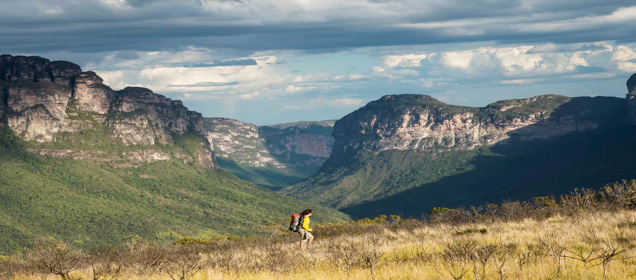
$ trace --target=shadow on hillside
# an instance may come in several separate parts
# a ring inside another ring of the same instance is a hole
[[[574,132],[558,137],[552,137],[547,140],[521,141],[520,138],[541,129],[546,129],[545,124],[531,126],[510,132],[511,138],[506,143],[486,149],[472,160],[473,170],[451,176],[378,200],[367,202],[340,209],[354,218],[373,217],[383,214],[400,214],[404,216],[418,218],[434,207],[457,207],[495,203],[507,200],[525,200],[533,197],[549,195],[559,195],[580,187],[597,188],[607,183],[636,177],[636,147],[635,128],[626,123],[627,109],[624,99],[601,97],[594,98],[576,98],[558,108],[553,115],[555,121],[562,123],[566,122],[582,128],[587,120],[603,123],[599,128],[582,132]]]

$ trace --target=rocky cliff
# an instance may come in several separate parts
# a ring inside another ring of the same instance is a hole
[[[571,98],[555,95],[546,95],[523,99],[500,101],[481,108],[468,107],[449,105],[425,95],[410,95],[389,95],[369,104],[337,121],[334,127],[335,141],[331,163],[335,163],[343,159],[391,150],[418,151],[468,150],[510,141],[529,141],[535,139],[544,139],[577,131],[586,131],[599,127],[601,120],[589,115],[591,111],[581,111],[571,113],[557,112],[558,108],[571,101]]]
[[[626,84],[627,86],[628,92],[626,96],[627,102],[629,109],[629,117],[631,124],[636,126],[636,74],[633,74],[628,80]]]
[[[82,72],[81,68],[73,63],[62,61],[52,61],[39,57],[33,57],[2,55],[0,59],[0,88],[2,92],[2,102],[0,106],[1,121],[24,139],[41,145],[33,145],[31,151],[49,155],[61,155],[74,158],[91,156],[97,160],[115,160],[147,162],[176,158],[188,162],[193,162],[210,169],[216,169],[216,163],[208,146],[201,114],[189,110],[179,101],[170,99],[154,93],[150,89],[129,87],[119,91],[115,91],[103,84],[103,80],[92,71]],[[200,144],[188,153],[176,152],[171,155],[157,148],[148,149],[146,147],[159,145],[168,146],[172,145],[181,137],[186,137],[190,134],[198,135]],[[124,152],[114,155],[109,153],[91,151],[116,142],[129,148]],[[79,147],[59,149],[59,146],[69,145],[72,141]],[[91,139],[85,136],[90,134],[96,136]]]
[[[335,122],[333,135],[335,140],[331,156],[317,173],[296,185],[282,189],[283,193],[305,199],[310,199],[341,209],[357,217],[382,209],[411,214],[430,206],[456,206],[507,198],[530,193],[541,195],[563,192],[581,182],[585,187],[594,181],[601,185],[609,178],[619,179],[633,171],[623,165],[618,169],[607,164],[620,158],[626,162],[625,155],[616,148],[631,149],[630,138],[622,138],[627,125],[628,107],[624,99],[609,97],[569,97],[554,95],[546,95],[523,99],[499,101],[481,108],[450,105],[425,95],[386,95]],[[565,172],[568,183],[558,184],[550,178],[557,171]],[[598,154],[598,142],[604,142],[604,148],[615,149]],[[410,207],[399,201],[406,198],[415,200]],[[596,172],[601,173],[593,179],[580,179]],[[441,185],[431,185],[451,178],[455,181]],[[610,143],[606,143],[605,135],[609,135]],[[481,166],[482,171],[471,172]],[[389,199],[400,195],[400,199]],[[509,172],[512,167],[519,168]]]
[[[321,122],[300,122],[260,127],[252,124],[224,118],[205,118],[205,126],[208,131],[207,136],[219,161],[220,166],[243,179],[272,188],[276,188],[294,183],[309,176],[319,169],[330,154],[333,143],[332,130],[333,122],[329,121]]]

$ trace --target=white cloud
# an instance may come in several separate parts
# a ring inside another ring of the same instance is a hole
[[[139,52],[127,54],[117,52],[106,55],[103,61],[89,65],[104,79],[106,84],[116,89],[121,89],[127,86],[137,86],[146,87],[158,93],[185,93],[182,98],[188,100],[215,100],[219,98],[246,100],[280,98],[293,94],[308,94],[312,92],[330,92],[345,85],[370,80],[371,76],[358,73],[329,73],[310,71],[302,74],[285,72],[281,69],[289,66],[286,62],[280,63],[280,55],[294,62],[302,69],[303,61],[306,57],[294,52],[259,52],[247,57],[219,57],[214,51],[196,48],[189,48],[183,51]],[[256,61],[255,65],[238,63],[235,65],[227,62]],[[122,70],[111,70],[114,66]],[[122,56],[131,56],[134,58],[122,58]]]
[[[307,91],[312,90],[315,88],[313,87],[306,87],[294,85],[287,85],[285,89],[285,92],[290,93],[298,93]]]
[[[459,52],[447,52],[442,54],[442,63],[447,66],[453,68],[463,69],[464,70],[469,71],[471,67],[471,62],[475,53],[476,52],[470,51],[463,51]]]
[[[503,80],[499,82],[500,84],[505,85],[521,85],[534,83],[542,80],[540,79],[515,79],[511,80]]]
[[[357,107],[361,106],[364,102],[364,100],[360,98],[355,98],[343,96],[338,97],[328,98],[313,98],[307,101],[303,104],[292,104],[284,106],[282,109],[289,110],[303,110],[311,108],[312,109],[330,107]]]
[[[242,99],[252,99],[260,95],[260,92],[254,92],[246,94],[241,94],[240,97]]]
[[[612,60],[617,61],[626,61],[636,59],[636,51],[635,51],[631,48],[627,46],[622,45],[618,45],[615,49],[612,56]]]
[[[575,71],[579,66],[590,66],[585,56],[592,53],[588,51],[567,52],[553,53],[555,49],[549,46],[537,48],[534,46],[517,46],[513,47],[486,47],[468,50],[447,52],[441,54],[441,64],[446,67],[463,71],[468,74],[483,75],[499,73],[506,77],[511,77],[527,75],[540,75],[571,72]],[[550,52],[536,52],[539,50],[544,50]]]
[[[404,67],[421,67],[421,61],[427,58],[430,54],[409,54],[407,55],[392,55],[385,57],[384,65],[389,68]]]
[[[636,72],[636,63],[630,62],[619,62],[618,65],[618,69],[619,69],[624,72],[629,73],[631,73]]]
[[[407,77],[415,77],[419,76],[420,73],[416,70],[412,69],[397,68],[388,68],[377,66],[373,68],[373,72],[374,76],[380,78],[397,79],[401,79]]]
[[[389,80],[393,83],[411,83],[425,89],[429,92],[464,84],[517,85],[534,84],[567,79],[612,79],[622,72],[636,72],[636,50],[632,44],[618,45],[612,42],[603,41],[571,44],[558,44],[550,43],[531,45],[487,46],[458,49],[440,51],[443,47],[426,51],[391,54],[385,54],[381,64],[373,68],[374,77]]]

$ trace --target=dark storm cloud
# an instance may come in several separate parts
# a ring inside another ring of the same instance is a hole
[[[99,52],[122,50],[140,50],[144,51],[178,49],[188,46],[211,48],[241,49],[250,52],[262,50],[285,49],[313,50],[376,46],[428,44],[460,42],[491,41],[503,43],[532,43],[545,42],[566,43],[614,40],[633,43],[636,32],[636,20],[625,16],[636,9],[622,10],[636,4],[632,1],[604,1],[582,0],[550,1],[515,1],[493,0],[467,1],[452,0],[414,1],[410,0],[384,1],[321,1],[321,5],[304,4],[290,0],[252,1],[216,1],[204,0],[178,1],[156,0],[108,0],[94,1],[32,0],[28,1],[0,1],[3,8],[0,12],[0,42],[3,52],[48,52],[52,51]]]

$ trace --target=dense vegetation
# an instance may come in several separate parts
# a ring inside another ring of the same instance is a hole
[[[206,129],[215,133],[232,138],[234,149],[230,152],[223,151],[218,146],[218,142],[214,145],[218,163],[221,168],[246,181],[274,190],[294,184],[310,176],[318,170],[326,158],[307,154],[303,149],[317,147],[299,147],[304,144],[308,146],[320,144],[325,140],[333,142],[331,134],[333,121],[315,122],[300,122],[258,127],[256,131],[258,136],[254,134],[255,125],[229,120],[225,122],[221,122],[214,119],[206,119]],[[272,158],[274,162],[264,162],[256,164],[250,161],[259,160],[260,156]],[[301,137],[314,138],[316,143],[302,143]]]
[[[306,207],[313,207],[324,213],[323,221],[335,221],[347,219],[344,214],[283,196],[247,183],[224,171],[210,171],[178,159],[149,163],[138,163],[122,168],[122,162],[111,162],[95,160],[74,160],[35,155],[25,150],[36,144],[23,142],[5,126],[0,124],[0,254],[33,244],[36,238],[49,238],[71,242],[75,246],[86,248],[107,244],[120,244],[122,239],[128,236],[138,236],[150,242],[160,242],[182,236],[198,236],[205,237],[231,235],[247,235],[266,232],[268,225],[284,222],[290,213],[300,211]],[[200,141],[186,135],[175,138],[174,145],[153,147],[172,153],[188,154],[195,152]],[[120,154],[131,148],[103,143],[97,145],[107,153]],[[77,144],[88,148],[89,144],[81,142]],[[83,137],[94,138],[82,134],[74,137]],[[88,130],[84,133],[101,133]]]
[[[232,160],[220,157],[218,157],[217,162],[222,169],[232,174],[245,181],[273,190],[278,190],[283,187],[299,182],[313,173],[300,173],[293,170],[274,167],[274,166],[255,167],[248,164],[242,164]]]
[[[636,129],[625,122],[626,108],[624,100],[616,98],[568,98],[556,96],[501,112],[496,110],[515,101],[502,101],[482,109],[480,118],[497,119],[514,118],[529,112],[542,111],[552,112],[551,118],[557,121],[575,116],[580,122],[593,121],[599,124],[598,129],[570,133],[563,136],[522,142],[514,135],[522,130],[533,130],[532,126],[510,132],[511,138],[507,143],[494,146],[485,146],[473,150],[433,149],[421,152],[390,150],[334,161],[329,160],[317,174],[283,191],[305,199],[309,199],[335,207],[355,218],[374,217],[383,214],[397,214],[409,217],[417,217],[434,207],[452,207],[476,205],[488,202],[525,199],[542,195],[558,195],[569,192],[575,187],[592,187],[636,176],[636,146]]]
[[[636,168],[636,139],[632,138],[636,131],[632,127],[622,126],[610,130],[576,133],[551,141],[536,141],[533,145],[492,147],[473,151],[444,153],[433,157],[395,151],[383,153],[368,165],[364,165],[370,174],[387,173],[386,178],[377,183],[387,189],[396,191],[380,199],[346,207],[340,210],[355,217],[376,216],[382,214],[401,214],[411,217],[417,217],[434,206],[449,207],[467,206],[509,200],[527,199],[531,197],[545,195],[559,195],[571,191],[573,187],[592,187],[618,180],[634,178]],[[405,190],[404,182],[412,182],[413,188]]]
[[[68,244],[41,240],[36,248],[12,255],[0,260],[0,278],[15,279],[40,279],[54,274],[63,279],[327,279],[624,279],[632,279],[636,270],[636,181],[625,181],[606,186],[600,191],[579,189],[559,198],[539,197],[529,201],[486,205],[470,209],[435,208],[422,220],[404,219],[396,215],[314,227],[317,239],[314,247],[302,252],[298,248],[298,235],[287,232],[284,226],[273,227],[270,235],[246,238],[220,238],[208,239],[182,238],[164,246],[152,246],[137,239],[128,239],[124,248],[100,248],[90,251],[77,250]]]

